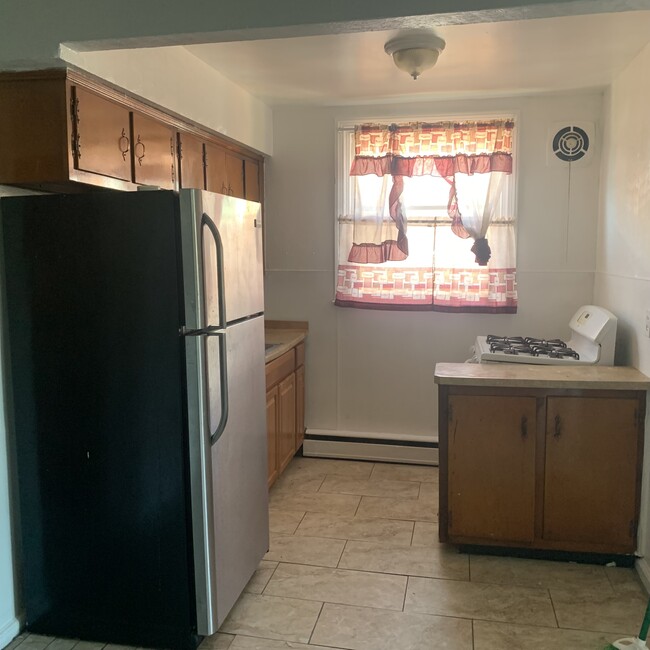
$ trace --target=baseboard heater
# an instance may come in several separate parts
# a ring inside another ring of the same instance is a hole
[[[303,445],[303,455],[309,457],[319,457],[426,465],[438,465],[439,454],[437,436],[412,436],[355,432],[347,432],[307,429]]]

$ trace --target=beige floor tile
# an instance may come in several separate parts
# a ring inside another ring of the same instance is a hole
[[[604,633],[557,629],[481,621],[473,621],[474,637],[474,650],[603,650],[614,638]]]
[[[442,578],[460,580],[469,580],[469,560],[467,555],[460,554],[454,549],[440,545],[431,547],[421,546],[413,546],[407,547],[395,545],[370,542],[348,541],[339,564],[339,568],[362,570],[401,575]]]
[[[265,594],[293,598],[333,603],[363,606],[397,610],[402,610],[407,581],[406,576],[385,575],[383,574],[281,563],[266,587]]]
[[[199,650],[226,650],[232,647],[235,637],[234,635],[219,633],[217,633],[205,638],[199,646]]]
[[[312,643],[352,650],[472,650],[471,622],[467,620],[378,610],[366,608],[335,605],[325,603],[312,637]]]
[[[54,641],[55,637],[35,634],[28,634],[23,640],[20,646],[24,650],[42,650],[48,645]]]
[[[280,537],[272,536],[270,551],[266,554],[265,559],[274,561],[330,567],[336,567],[343,551],[345,540],[317,537],[300,536]]]
[[[270,507],[274,509],[307,512],[317,512],[341,515],[353,516],[358,508],[359,502],[362,497],[354,495],[323,493],[319,492],[315,493],[304,493],[298,492],[291,494],[280,493],[276,494],[272,492],[270,495],[269,502]]]
[[[498,585],[494,585],[416,577],[409,579],[404,610],[408,612],[526,624],[553,627],[558,627],[547,590]]]
[[[305,512],[286,510],[269,509],[269,529],[272,534],[287,535],[292,535],[295,531],[304,516]]]
[[[247,593],[261,594],[272,575],[278,565],[278,561],[270,561],[262,560],[244,590]]]
[[[284,494],[298,492],[306,493],[307,492],[317,492],[326,478],[322,476],[313,477],[309,476],[301,476],[293,477],[283,474],[276,482],[271,489],[270,494]]]
[[[581,592],[570,590],[551,589],[550,592],[559,626],[564,628],[608,632],[612,633],[616,637],[637,635],[644,615],[648,597],[633,593],[615,593],[609,592],[599,593],[595,591]]]
[[[14,638],[4,649],[5,650],[13,650],[19,645],[27,638],[28,634],[26,633],[21,633]]]
[[[425,499],[405,499],[363,496],[357,512],[358,516],[366,518],[375,518],[398,519],[404,520],[437,522],[437,514],[438,506]]]
[[[242,649],[249,650],[335,650],[337,649],[320,646],[308,645],[286,641],[282,641],[249,637],[239,635],[235,638],[235,642],[231,645],[232,650],[238,650]]]
[[[471,581],[487,583],[534,587],[545,589],[551,588],[589,590],[608,593],[612,590],[603,566],[563,562],[505,557],[470,555],[470,562]]]
[[[242,635],[307,643],[309,639],[321,609],[321,603],[311,601],[252,594],[243,594],[237,602],[221,627],[220,632],[229,634]]]
[[[408,521],[397,521],[385,519],[366,519],[355,517],[337,517],[333,515],[307,512],[295,534],[297,536],[311,536],[366,541],[389,542],[401,545],[409,545],[412,537],[413,523]]]
[[[615,593],[626,593],[639,594],[645,597],[648,595],[641,581],[637,572],[634,568],[605,567],[606,574],[613,588]]]
[[[435,523],[415,521],[412,543],[413,546],[434,546],[439,544],[438,537],[438,524]]]
[[[419,499],[428,501],[434,509],[435,512],[437,513],[439,509],[439,493],[438,484],[429,482],[430,483],[421,483],[420,486]]]
[[[79,641],[78,639],[70,639],[56,638],[47,646],[47,650],[70,650],[74,647],[78,645]],[[120,650],[136,650],[132,647],[113,645],[107,645],[102,647],[106,648]]]
[[[307,476],[314,477],[330,475],[336,475],[362,479],[366,479],[370,477],[374,464],[370,462],[300,457],[295,457],[284,471],[284,475],[288,478],[304,477]]]
[[[439,476],[438,467],[430,466],[408,465],[384,463],[375,463],[371,476],[372,479],[379,479],[398,480],[420,482],[430,482],[438,484]]]
[[[393,496],[391,497],[417,499],[419,494],[419,484],[407,481],[355,479],[336,476],[327,476],[320,488],[319,492],[386,497]]]

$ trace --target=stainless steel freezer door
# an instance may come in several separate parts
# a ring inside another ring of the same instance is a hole
[[[222,252],[223,285],[225,296],[225,317],[228,323],[253,314],[264,312],[262,238],[260,208],[259,204],[232,197],[205,192],[201,192],[201,213],[196,215],[206,224],[206,218],[215,225],[219,235]],[[202,236],[208,234],[207,230],[201,229]],[[214,325],[217,323],[206,322],[204,326]]]
[[[228,417],[225,429],[211,449],[214,523],[214,539],[216,594],[212,615],[218,629],[238,598],[269,547],[267,469],[267,449],[265,407],[264,338],[264,322],[261,316],[227,328],[226,337],[228,380]]]

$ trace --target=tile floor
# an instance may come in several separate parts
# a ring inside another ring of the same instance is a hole
[[[310,650],[555,650],[597,650],[619,637],[636,635],[648,598],[633,569],[462,554],[437,542],[437,505],[438,475],[437,468],[296,457],[273,488],[270,497],[271,548],[220,631],[202,642],[202,650],[232,649],[267,650],[295,649]],[[24,634],[9,645],[10,650],[79,650],[125,650],[121,648]]]

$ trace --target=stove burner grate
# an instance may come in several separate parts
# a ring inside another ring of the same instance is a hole
[[[491,335],[486,336],[491,353],[501,353],[511,355],[529,355],[535,357],[544,356],[556,359],[571,359],[579,360],[579,354],[575,351],[567,346],[565,342],[559,339],[548,340],[531,337],[506,337]]]

